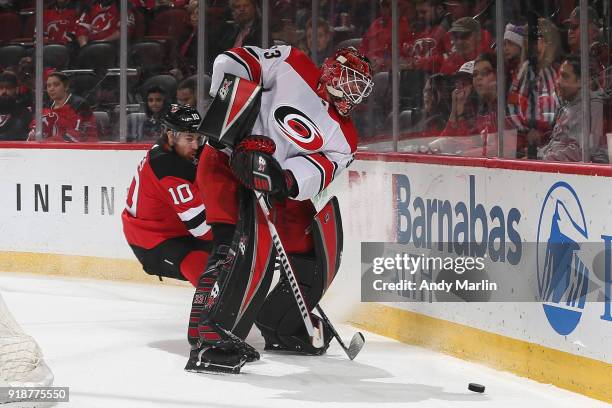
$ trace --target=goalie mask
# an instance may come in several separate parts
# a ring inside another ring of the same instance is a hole
[[[326,59],[321,66],[322,74],[320,82],[324,86],[331,97],[336,109],[341,116],[348,116],[353,108],[364,100],[371,92],[373,87],[371,67],[369,60],[364,56],[360,54],[356,48],[352,47],[338,49],[334,56]]]

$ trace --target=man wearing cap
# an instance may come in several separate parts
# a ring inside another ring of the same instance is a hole
[[[473,93],[473,72],[475,63],[473,60],[464,63],[454,75],[455,84],[455,88],[452,92],[451,97],[452,102],[451,109],[447,125],[441,135],[445,136],[468,135],[477,133],[475,128],[476,102],[476,98]]]
[[[0,74],[0,141],[19,141],[27,139],[28,128],[32,115],[28,109],[17,103],[17,90],[18,82],[16,74],[9,71],[5,71]]]
[[[568,37],[568,43],[570,50],[570,54],[576,55],[580,55],[580,7],[576,7],[572,12],[567,20],[564,21],[564,25],[567,27]],[[587,7],[588,19],[588,41],[589,45],[596,41],[599,36],[600,21],[597,11],[591,7]]]
[[[490,38],[490,35],[481,29],[480,23],[471,17],[463,17],[453,22],[449,32],[452,37],[452,42],[453,46],[452,50],[445,60],[441,64],[440,72],[446,75],[453,75],[464,63],[475,59],[478,54],[487,50],[488,41],[483,41],[483,38]]]

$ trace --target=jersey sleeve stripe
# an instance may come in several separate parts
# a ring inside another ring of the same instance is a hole
[[[202,224],[205,223],[206,219],[206,213],[204,209],[203,211],[193,218],[187,221],[183,221],[187,229],[190,230],[197,227]]]
[[[195,237],[200,237],[204,235],[210,230],[210,226],[208,225],[204,222],[197,227],[192,229],[189,229],[189,232]]]
[[[322,153],[316,153],[308,156],[311,160],[315,162],[322,170],[324,175],[323,184],[323,188],[329,185],[333,179],[337,166],[334,162],[330,160]]]
[[[203,204],[200,205],[196,207],[192,208],[191,208],[181,213],[178,213],[179,218],[183,221],[188,221],[192,219],[198,215],[205,210],[205,208]]]
[[[256,83],[260,85],[262,77],[261,66],[258,58],[252,55],[249,51],[244,48],[234,48],[228,51],[234,54],[244,62],[249,68],[251,75],[251,80]]]
[[[320,175],[320,182],[318,192],[322,191],[325,186],[324,182],[326,177],[325,172],[325,168],[322,166],[315,160],[310,156],[303,156],[309,163],[317,169]]]
[[[242,47],[245,49],[252,55],[257,59],[259,59],[259,57],[257,53],[251,48],[252,47],[247,46]]]
[[[240,58],[232,52],[230,51],[225,51],[227,52],[222,53],[232,59],[244,68],[247,75],[249,76],[249,80],[253,81],[252,75],[250,70],[247,64]]]

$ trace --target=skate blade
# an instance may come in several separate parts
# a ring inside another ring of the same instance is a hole
[[[207,361],[201,361],[201,362],[190,359],[185,367],[185,371],[197,373],[224,374],[239,374],[243,365],[246,363],[246,358],[242,358],[236,365],[223,365],[214,363]]]

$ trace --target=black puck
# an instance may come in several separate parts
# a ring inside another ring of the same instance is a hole
[[[474,383],[469,383],[468,388],[469,390],[474,392],[483,393],[485,390],[485,386],[480,384]]]

